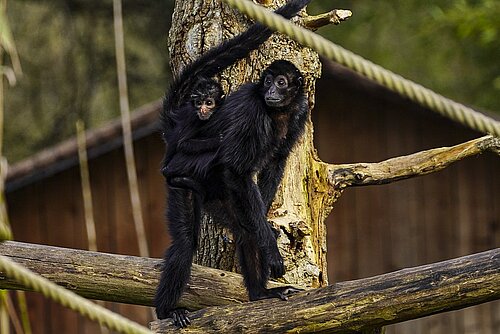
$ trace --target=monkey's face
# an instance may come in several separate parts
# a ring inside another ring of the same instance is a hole
[[[215,110],[216,106],[216,102],[214,98],[209,96],[205,96],[203,97],[199,97],[194,99],[193,103],[195,108],[196,108],[197,113],[200,120],[205,120],[209,119],[212,114]]]
[[[271,107],[283,107],[289,105],[295,96],[296,90],[294,86],[289,84],[290,82],[287,76],[281,74],[274,76],[273,74],[269,74],[265,76],[263,83],[264,93],[264,98],[267,105]]]
[[[270,64],[263,73],[260,80],[260,91],[268,107],[278,108],[287,107],[294,101],[297,96],[303,92],[303,77],[299,70],[291,62],[284,60],[277,60]]]
[[[200,120],[206,120],[210,118],[212,114],[216,109],[222,105],[224,97],[223,96],[223,91],[221,85],[215,81],[211,79],[204,79],[199,81],[192,91],[191,100],[194,107]]]

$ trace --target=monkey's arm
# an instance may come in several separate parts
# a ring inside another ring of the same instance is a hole
[[[271,205],[276,193],[278,187],[283,175],[287,157],[285,156],[280,156],[274,158],[268,165],[263,168],[259,174],[258,179],[258,185],[266,211],[269,211]]]
[[[173,82],[165,99],[165,106],[166,110],[171,110],[177,105],[183,102],[195,82],[201,77],[211,78],[236,62],[248,56],[251,51],[255,50],[271,36],[274,31],[259,23],[254,23],[244,32],[230,39],[225,41],[209,50],[195,61],[187,65]],[[312,0],[291,0],[274,12],[288,19],[294,16]]]
[[[308,104],[305,96],[300,96],[297,101],[296,106],[296,114],[290,121],[286,138],[286,140],[275,154],[273,158],[260,172],[258,180],[258,184],[267,212],[269,209],[275,196],[278,186],[282,179],[287,158],[301,135],[303,134],[308,114]]]
[[[192,67],[189,75],[211,77],[222,71],[239,60],[243,59],[252,51],[256,49],[272,35],[273,31],[267,27],[259,23],[254,23],[244,32],[230,39],[225,41],[218,46],[211,49],[197,60],[192,63]],[[299,11],[307,5],[312,0],[291,0],[274,12],[288,19],[296,15]]]

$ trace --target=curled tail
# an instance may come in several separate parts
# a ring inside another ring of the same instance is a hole
[[[174,81],[166,98],[164,109],[170,110],[183,101],[179,99],[184,99],[194,83],[201,77],[210,78],[221,72],[236,62],[246,57],[251,51],[255,50],[262,44],[272,35],[273,31],[260,23],[254,23],[244,32],[230,39],[223,42],[209,50],[192,63],[188,64]],[[288,19],[294,16],[312,0],[291,0],[278,9],[274,12]]]

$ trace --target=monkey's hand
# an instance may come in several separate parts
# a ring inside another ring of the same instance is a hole
[[[270,223],[268,233],[263,237],[268,241],[265,245],[265,254],[267,255],[267,259],[270,271],[270,276],[273,278],[279,278],[283,276],[285,272],[285,268],[283,259],[279,251],[277,243],[277,239],[279,235],[280,231],[272,226]]]
[[[177,308],[172,310],[167,313],[167,318],[172,318],[173,320],[174,325],[179,326],[177,327],[186,328],[189,324],[190,326],[191,322],[188,316],[188,310],[183,308]]]
[[[278,278],[282,277],[285,273],[285,268],[283,259],[276,244],[272,246],[271,245],[268,255],[268,259],[270,270],[270,276],[273,278]]]

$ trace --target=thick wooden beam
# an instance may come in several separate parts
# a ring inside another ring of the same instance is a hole
[[[500,248],[490,251],[442,262],[399,271],[374,277],[335,284],[327,287],[308,291],[290,297],[288,301],[270,300],[227,306],[213,307],[192,313],[192,324],[182,333],[347,333],[367,332],[371,329],[433,314],[462,308],[500,298]],[[169,319],[152,323],[151,328],[156,333],[173,333],[177,331]]]
[[[6,256],[19,263],[36,273],[87,298],[141,305],[151,306],[159,275],[160,259],[154,259],[103,253],[16,242],[5,242],[0,244],[0,254]],[[180,304],[189,309],[200,309],[208,306],[232,304],[248,300],[240,275],[193,264],[191,280]],[[0,270],[0,289],[25,289],[22,285],[6,276]]]
[[[447,261],[354,281],[344,282],[292,296],[288,301],[273,300],[245,303],[246,295],[240,275],[209,268],[194,265],[190,284],[181,301],[181,305],[193,309],[205,308],[192,314],[193,324],[184,332],[191,333],[239,332],[251,333],[264,329],[268,332],[298,331],[302,333],[341,332],[362,331],[394,323],[500,299],[500,248],[489,251]],[[109,254],[14,242],[0,243],[0,253],[53,281],[77,293],[89,298],[143,305],[151,305],[159,271],[160,260]],[[6,277],[0,271],[0,289],[23,289],[22,285]],[[168,320],[153,323],[152,328],[159,333],[168,333],[176,331]],[[226,305],[206,308],[213,305]]]

